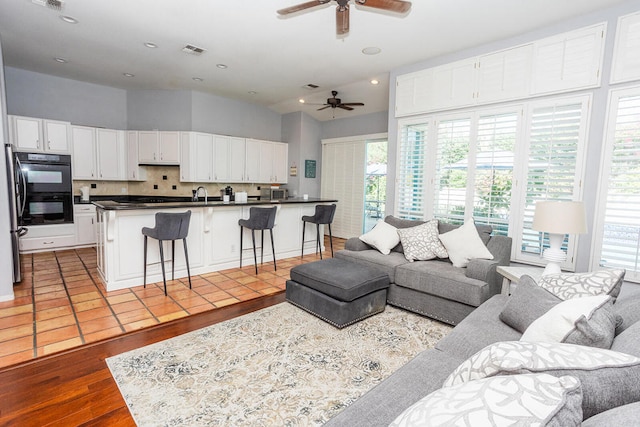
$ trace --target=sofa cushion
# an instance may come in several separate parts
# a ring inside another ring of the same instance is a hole
[[[622,318],[622,322],[616,329],[616,334],[619,334],[634,324],[640,321],[640,303],[640,292],[637,291],[630,295],[625,295],[623,289],[623,294],[621,298],[617,298],[614,307],[615,312]]]
[[[475,258],[486,259],[493,259],[493,254],[487,249],[486,245],[481,239],[474,224],[472,219],[464,221],[466,222],[458,228],[440,235],[440,239],[448,252],[449,258],[454,266],[459,267],[466,267],[471,259]]]
[[[614,299],[618,296],[625,274],[625,270],[621,269],[605,269],[583,273],[562,273],[545,275],[539,280],[538,285],[564,300],[586,296],[599,295],[604,294],[611,295]]]
[[[397,229],[406,259],[411,262],[428,260],[436,258],[447,258],[448,254],[446,249],[443,245],[439,238],[438,227],[438,220],[431,220],[424,224],[408,228],[401,228]]]
[[[610,349],[614,337],[616,322],[616,316],[613,310],[611,297],[607,295],[598,295],[589,297],[575,298],[561,302],[533,322],[524,332],[521,341],[540,342],[561,342]]]
[[[347,409],[338,414],[323,426],[328,427],[368,427],[387,426],[408,407],[426,395],[440,388],[441,384],[450,372],[464,360],[455,356],[435,349],[431,349],[422,352],[389,377],[349,405]]]
[[[404,264],[408,264],[408,262],[402,253],[392,252],[388,255],[384,255],[378,251],[369,249],[371,250],[357,251],[341,250],[336,252],[333,257],[345,260],[375,268],[385,272],[389,277],[391,283],[395,283],[395,277],[396,267]]]
[[[425,221],[418,220],[411,220],[398,218],[391,215],[389,215],[383,220],[398,229],[402,229],[409,228],[424,224]],[[403,253],[404,249],[401,242],[392,249],[392,252],[398,252]]]
[[[537,319],[562,301],[559,298],[536,284],[535,280],[527,275],[523,275],[518,282],[518,283],[500,314],[500,320],[518,331],[522,333]]]
[[[611,348],[613,350],[629,354],[640,357],[640,322],[636,322],[614,338]]]
[[[501,309],[509,297],[502,295],[496,295],[484,303],[478,308],[468,315],[461,324],[460,324],[436,344],[436,348],[463,359],[467,359],[480,350],[491,344],[502,341],[516,341],[521,337],[521,333],[517,331],[500,321],[498,317]]]
[[[360,236],[359,239],[371,246],[375,248],[383,254],[387,255],[400,241],[400,239],[396,228],[389,224],[383,221],[379,221],[372,230]]]
[[[640,402],[636,402],[614,408],[596,415],[586,420],[582,423],[582,427],[630,427],[634,421],[631,420],[640,420]]]
[[[406,263],[397,267],[394,282],[399,286],[405,287],[429,294],[435,295],[472,306],[477,307],[489,298],[491,294],[489,285],[483,281],[467,277],[464,269],[455,267],[450,262],[435,260],[422,262]]]
[[[437,390],[423,398],[399,415],[390,426],[395,427],[414,427],[432,425],[537,425],[565,427],[580,426],[582,419],[582,393],[579,380],[569,376],[559,378],[544,374],[527,374],[502,377],[487,378]]]
[[[536,343],[517,341],[509,341],[496,343],[483,349],[462,363],[444,382],[444,386],[450,386],[487,377],[528,373],[548,373],[558,377],[568,375],[578,378],[582,384],[583,396],[583,411],[586,418],[614,407],[640,400],[640,387],[637,386],[640,381],[640,359],[630,355],[609,350],[570,344],[552,343]]]

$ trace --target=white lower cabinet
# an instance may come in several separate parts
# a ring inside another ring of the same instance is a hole
[[[75,246],[76,242],[75,224],[54,224],[52,225],[44,225],[30,226],[26,227],[28,231],[25,235],[20,238],[20,252],[33,252],[48,251],[56,249],[71,247]]]
[[[74,205],[74,218],[76,241],[76,245],[81,246],[91,246],[96,244],[96,231],[97,227],[96,208],[93,204],[80,204],[78,205]]]

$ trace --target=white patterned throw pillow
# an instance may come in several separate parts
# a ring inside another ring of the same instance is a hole
[[[397,230],[401,241],[404,253],[406,259],[412,262],[416,260],[428,260],[436,258],[447,258],[448,254],[446,249],[443,245],[439,238],[438,223],[438,219],[433,219],[423,224],[413,227],[401,229]]]
[[[625,274],[625,269],[605,269],[596,271],[583,273],[561,273],[542,276],[538,284],[541,287],[552,293],[563,300],[588,296],[607,294],[615,298],[618,296]]]
[[[360,240],[375,248],[383,254],[388,255],[393,248],[400,242],[400,239],[397,230],[397,228],[381,220],[375,225],[373,229],[359,237]]]
[[[640,359],[631,355],[615,351],[572,344],[539,342],[507,341],[489,345],[465,361],[445,380],[443,387],[450,387],[484,378],[533,373],[546,373],[558,377],[568,375],[580,379],[583,396],[582,406],[585,419],[596,414],[612,408],[640,400]]]
[[[579,381],[571,376],[556,377],[545,374],[527,374],[483,379],[437,390],[423,398],[408,408],[389,425],[394,427],[455,426],[559,426],[568,427],[581,425],[583,415],[581,408],[582,395]]]

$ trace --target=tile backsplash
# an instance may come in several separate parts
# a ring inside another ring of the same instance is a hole
[[[220,196],[220,190],[229,185],[233,188],[234,192],[246,190],[249,196],[258,196],[260,192],[255,184],[241,183],[192,183],[180,182],[179,167],[175,166],[142,166],[146,169],[147,177],[146,181],[73,181],[73,194],[80,196],[80,187],[85,186],[90,187],[90,195],[130,195],[153,196],[179,196],[183,197],[192,195],[192,190],[203,184],[210,196]],[[91,188],[92,184],[95,184],[95,188]]]

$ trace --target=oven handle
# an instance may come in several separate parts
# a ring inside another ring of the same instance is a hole
[[[18,197],[21,204],[19,214],[20,219],[23,216],[26,204],[26,193],[27,189],[26,182],[26,178],[24,173],[22,169],[22,165],[19,159],[16,156],[16,162],[18,166],[18,171],[20,175],[20,178],[22,182],[23,194],[18,191]],[[20,188],[20,186],[17,187]]]

